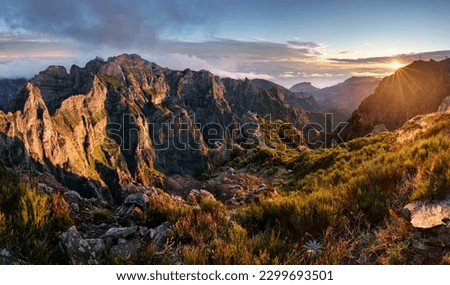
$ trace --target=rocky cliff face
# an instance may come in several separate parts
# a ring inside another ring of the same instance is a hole
[[[51,66],[31,80],[10,103],[7,114],[0,111],[0,147],[8,164],[23,168],[37,168],[51,172],[59,179],[86,196],[107,196],[106,200],[120,199],[120,190],[137,183],[148,185],[161,183],[163,175],[182,174],[197,176],[223,162],[241,149],[235,144],[244,137],[240,125],[248,112],[291,123],[300,127],[309,120],[304,109],[287,106],[283,92],[276,88],[265,88],[259,81],[245,80],[221,79],[206,71],[195,72],[190,70],[176,71],[162,68],[135,55],[122,55],[105,61],[97,59],[90,62],[83,68],[73,66],[68,74],[64,67]]]
[[[357,110],[353,113],[347,133],[348,138],[365,135],[371,132],[375,125],[384,124],[388,130],[393,130],[398,128],[404,124],[407,120],[417,115],[436,112],[442,102],[450,93],[450,60],[445,60],[438,62],[432,60],[428,62],[418,61],[413,63],[397,71],[392,75],[383,79],[373,94],[366,98],[361,104]]]

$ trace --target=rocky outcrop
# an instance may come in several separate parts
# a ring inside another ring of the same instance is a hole
[[[201,203],[201,202],[209,200],[210,201],[216,201],[214,195],[207,191],[202,189],[198,190],[197,189],[193,189],[188,195],[187,200],[188,203],[192,205],[196,205]]]
[[[416,254],[415,258],[417,263],[422,263],[434,255],[438,255],[442,253],[442,251],[450,246],[450,202],[448,199],[443,201],[429,201],[423,202],[419,201],[408,204],[403,209],[403,213],[413,226],[414,230],[413,238],[411,246],[415,250]]]
[[[135,55],[122,55],[105,61],[98,59],[91,61],[83,68],[72,66],[69,74],[64,67],[51,66],[31,80],[11,102],[8,115],[0,112],[0,150],[7,153],[6,163],[15,167],[48,171],[70,188],[89,198],[94,197],[109,201],[121,202],[124,197],[122,190],[134,184],[161,185],[165,176],[175,174],[197,176],[225,162],[242,150],[238,144],[244,116],[250,111],[262,117],[288,122],[298,127],[308,122],[307,113],[301,108],[287,106],[284,96],[290,92],[273,83],[248,80],[221,79],[206,71],[195,72],[190,70],[176,71],[162,68]]]
[[[439,202],[415,202],[408,204],[404,207],[404,212],[408,214],[405,215],[410,219],[411,224],[416,228],[424,229],[428,229],[439,226],[447,226],[450,222],[450,201],[443,201]]]
[[[346,132],[346,138],[352,138],[365,135],[372,131],[375,125],[384,124],[388,130],[392,131],[398,128],[411,118],[417,115],[436,112],[441,103],[450,93],[450,60],[445,60],[438,62],[432,60],[428,62],[418,61],[398,70],[392,75],[383,79],[373,94],[366,98],[359,107],[353,114]]]
[[[102,254],[105,248],[105,244],[102,239],[84,239],[80,234],[75,226],[72,226],[67,232],[63,233],[60,237],[61,243],[68,257],[71,264],[76,265],[94,265],[99,264],[102,257]]]

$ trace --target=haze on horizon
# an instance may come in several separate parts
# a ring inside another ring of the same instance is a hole
[[[243,2],[235,0],[225,1],[193,0],[189,1],[169,0],[165,1],[147,0],[126,1],[116,0],[1,0],[2,6],[0,13],[0,77],[30,77],[52,64],[84,66],[86,62],[98,56],[105,58],[123,53],[136,53],[160,65],[175,69],[206,69],[222,77],[245,78],[262,78],[271,80],[287,87],[299,82],[310,81],[316,86],[322,87],[340,82],[352,76],[385,76],[413,60],[443,59],[450,55],[450,19],[450,2],[442,0],[420,1],[323,1],[262,1],[252,0]]]

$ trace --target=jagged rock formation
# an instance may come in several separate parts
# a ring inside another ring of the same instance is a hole
[[[429,62],[417,61],[403,68],[398,70],[392,75],[383,79],[373,94],[368,97],[362,102],[357,111],[353,113],[347,133],[347,138],[351,138],[368,134],[373,129],[375,125],[384,124],[388,130],[394,130],[398,128],[411,118],[417,115],[436,112],[441,103],[450,93],[450,60],[445,60],[438,62],[431,60]]]
[[[22,78],[18,78],[20,79],[0,79],[0,110],[6,110],[8,106],[9,102],[14,95],[20,91],[20,90],[26,82],[26,79]]]
[[[101,197],[109,201],[122,199],[121,190],[137,182],[147,185],[162,183],[164,175],[183,174],[197,176],[230,158],[229,152],[237,147],[234,143],[241,138],[240,125],[248,112],[256,113],[260,116],[291,123],[299,127],[308,122],[308,115],[303,109],[288,106],[284,99],[291,93],[276,84],[255,80],[220,79],[207,71],[195,72],[191,70],[177,71],[162,68],[135,55],[122,55],[105,61],[98,59],[91,61],[83,68],[72,66],[69,74],[64,67],[51,66],[31,80],[10,102],[7,114],[0,112],[0,147],[7,164],[22,168],[35,168],[53,173],[60,181],[87,197]]]

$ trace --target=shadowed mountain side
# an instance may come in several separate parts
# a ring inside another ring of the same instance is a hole
[[[431,60],[429,62],[417,61],[405,67],[398,70],[392,75],[383,79],[373,94],[366,98],[359,107],[353,114],[350,120],[350,126],[346,130],[346,138],[352,138],[365,135],[372,131],[376,125],[382,124],[389,130],[394,130],[398,128],[402,125],[409,119],[417,115],[429,113],[437,111],[440,104],[450,93],[450,60],[445,60],[438,62]]]
[[[26,82],[26,79],[22,78],[18,78],[20,79],[0,79],[0,110],[6,110],[8,106],[9,102],[20,90]]]
[[[28,155],[26,148],[22,141],[17,138],[8,136],[4,133],[0,131],[0,164],[9,168],[24,172],[36,173],[45,172],[50,174],[54,177],[68,189],[73,190],[79,193],[84,197],[88,198],[97,198],[111,205],[123,201],[122,192],[116,186],[107,188],[102,186],[100,182],[80,176],[72,172],[65,170],[59,166],[53,165],[48,159],[43,162],[38,162]],[[108,181],[114,181],[114,176],[111,176]]]

